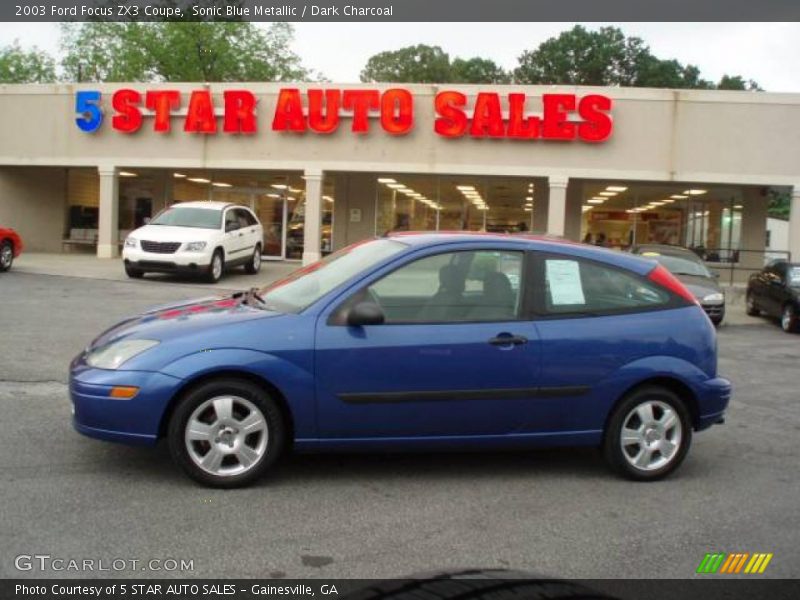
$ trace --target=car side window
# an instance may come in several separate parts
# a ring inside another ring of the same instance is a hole
[[[245,227],[249,226],[253,226],[259,224],[256,218],[250,210],[244,209],[239,209],[241,213],[241,217],[243,220]]]
[[[240,228],[240,223],[238,218],[236,209],[228,209],[225,214],[225,231],[228,232],[236,230]]]
[[[444,253],[423,258],[401,267],[357,294],[357,300],[375,301],[385,314],[385,323],[445,323],[513,320],[519,318],[522,293],[523,252],[495,250],[481,250]]]
[[[544,259],[545,301],[545,311],[550,314],[600,313],[653,308],[666,305],[671,301],[667,292],[635,275],[613,267],[592,262],[568,257],[558,258],[550,257]]]

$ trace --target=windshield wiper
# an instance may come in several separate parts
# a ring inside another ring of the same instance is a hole
[[[247,290],[236,292],[230,296],[235,299],[240,299],[240,304],[244,304],[250,306],[267,310],[272,310],[267,307],[266,303],[259,293],[259,289],[254,287]]]

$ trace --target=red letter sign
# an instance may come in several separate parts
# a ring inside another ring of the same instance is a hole
[[[115,92],[112,99],[112,106],[118,113],[112,117],[112,127],[124,133],[132,133],[137,131],[141,127],[142,121],[142,115],[138,106],[141,102],[141,96],[139,92],[129,89],[122,89]]]
[[[511,138],[524,139],[531,139],[539,137],[540,118],[536,117],[532,117],[524,118],[525,106],[526,98],[525,94],[513,93],[509,95],[509,119],[507,135]]]
[[[216,133],[217,128],[213,105],[210,92],[206,90],[192,91],[188,108],[188,112],[183,129],[188,132],[206,133],[207,134]]]
[[[612,128],[612,121],[610,115],[606,114],[611,108],[612,103],[610,98],[599,95],[588,95],[581,100],[579,104],[579,114],[586,121],[578,126],[578,130],[579,136],[584,140],[590,142],[600,142],[606,140],[610,136]]]
[[[450,138],[463,136],[466,131],[468,122],[465,112],[459,108],[465,106],[467,100],[465,95],[461,93],[452,91],[445,91],[437,94],[435,100],[435,108],[440,117],[436,119],[434,127],[437,134]]]
[[[155,118],[153,130],[157,132],[169,132],[171,124],[171,109],[177,109],[180,105],[180,94],[178,91],[166,90],[159,90],[155,91],[146,91],[146,107],[150,110],[154,112]]]
[[[223,127],[223,131],[227,133],[244,133],[248,134],[256,132],[256,118],[254,113],[256,102],[256,98],[252,92],[244,90],[230,90],[224,92],[225,109]]]
[[[306,128],[305,118],[303,114],[303,109],[302,100],[298,89],[282,89],[279,94],[274,117],[272,125],[272,129],[278,131],[293,131],[304,132]]]
[[[381,99],[381,124],[384,130],[393,135],[402,135],[408,133],[413,125],[413,99],[411,93],[406,90],[400,89],[390,89],[385,91]]]
[[[470,133],[474,137],[504,137],[504,126],[498,93],[479,93],[476,100]]]
[[[309,111],[308,120],[310,129],[318,133],[328,134],[333,132],[339,127],[339,111],[341,92],[334,89],[324,91],[319,89],[309,89],[307,92],[309,100]],[[325,100],[325,108],[323,116],[323,96]]]
[[[568,140],[575,139],[576,135],[576,129],[575,124],[568,122],[568,116],[567,111],[573,111],[576,106],[576,98],[574,94],[543,94],[542,99],[544,108],[543,119],[542,136],[547,139]]]
[[[345,90],[343,97],[344,108],[353,112],[352,127],[352,131],[356,133],[367,133],[369,126],[368,116],[369,110],[377,110],[380,105],[380,96],[378,90]]]

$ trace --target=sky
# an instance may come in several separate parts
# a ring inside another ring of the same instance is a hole
[[[571,27],[576,23],[305,23],[295,23],[294,51],[302,58],[304,66],[322,74],[333,82],[347,83],[359,81],[359,73],[370,56],[382,51],[420,43],[441,46],[450,56],[491,58],[506,69],[514,68],[521,53]],[[746,79],[754,79],[768,92],[800,92],[800,23],[609,23],[620,28],[627,34],[642,37],[657,57],[674,59],[699,66],[703,78],[718,81],[723,74],[741,75]],[[0,23],[0,47],[17,39],[24,48],[35,45],[54,54],[58,54],[58,25],[50,23]],[[603,23],[587,23],[588,28],[599,28]]]

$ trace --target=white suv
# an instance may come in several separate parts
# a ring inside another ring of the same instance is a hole
[[[129,277],[140,278],[145,272],[192,273],[202,274],[212,283],[219,281],[225,269],[243,264],[247,272],[253,274],[260,270],[263,228],[254,213],[246,207],[220,202],[199,201],[175,204],[158,213],[148,224],[131,232],[124,242],[123,257],[126,272]]]

